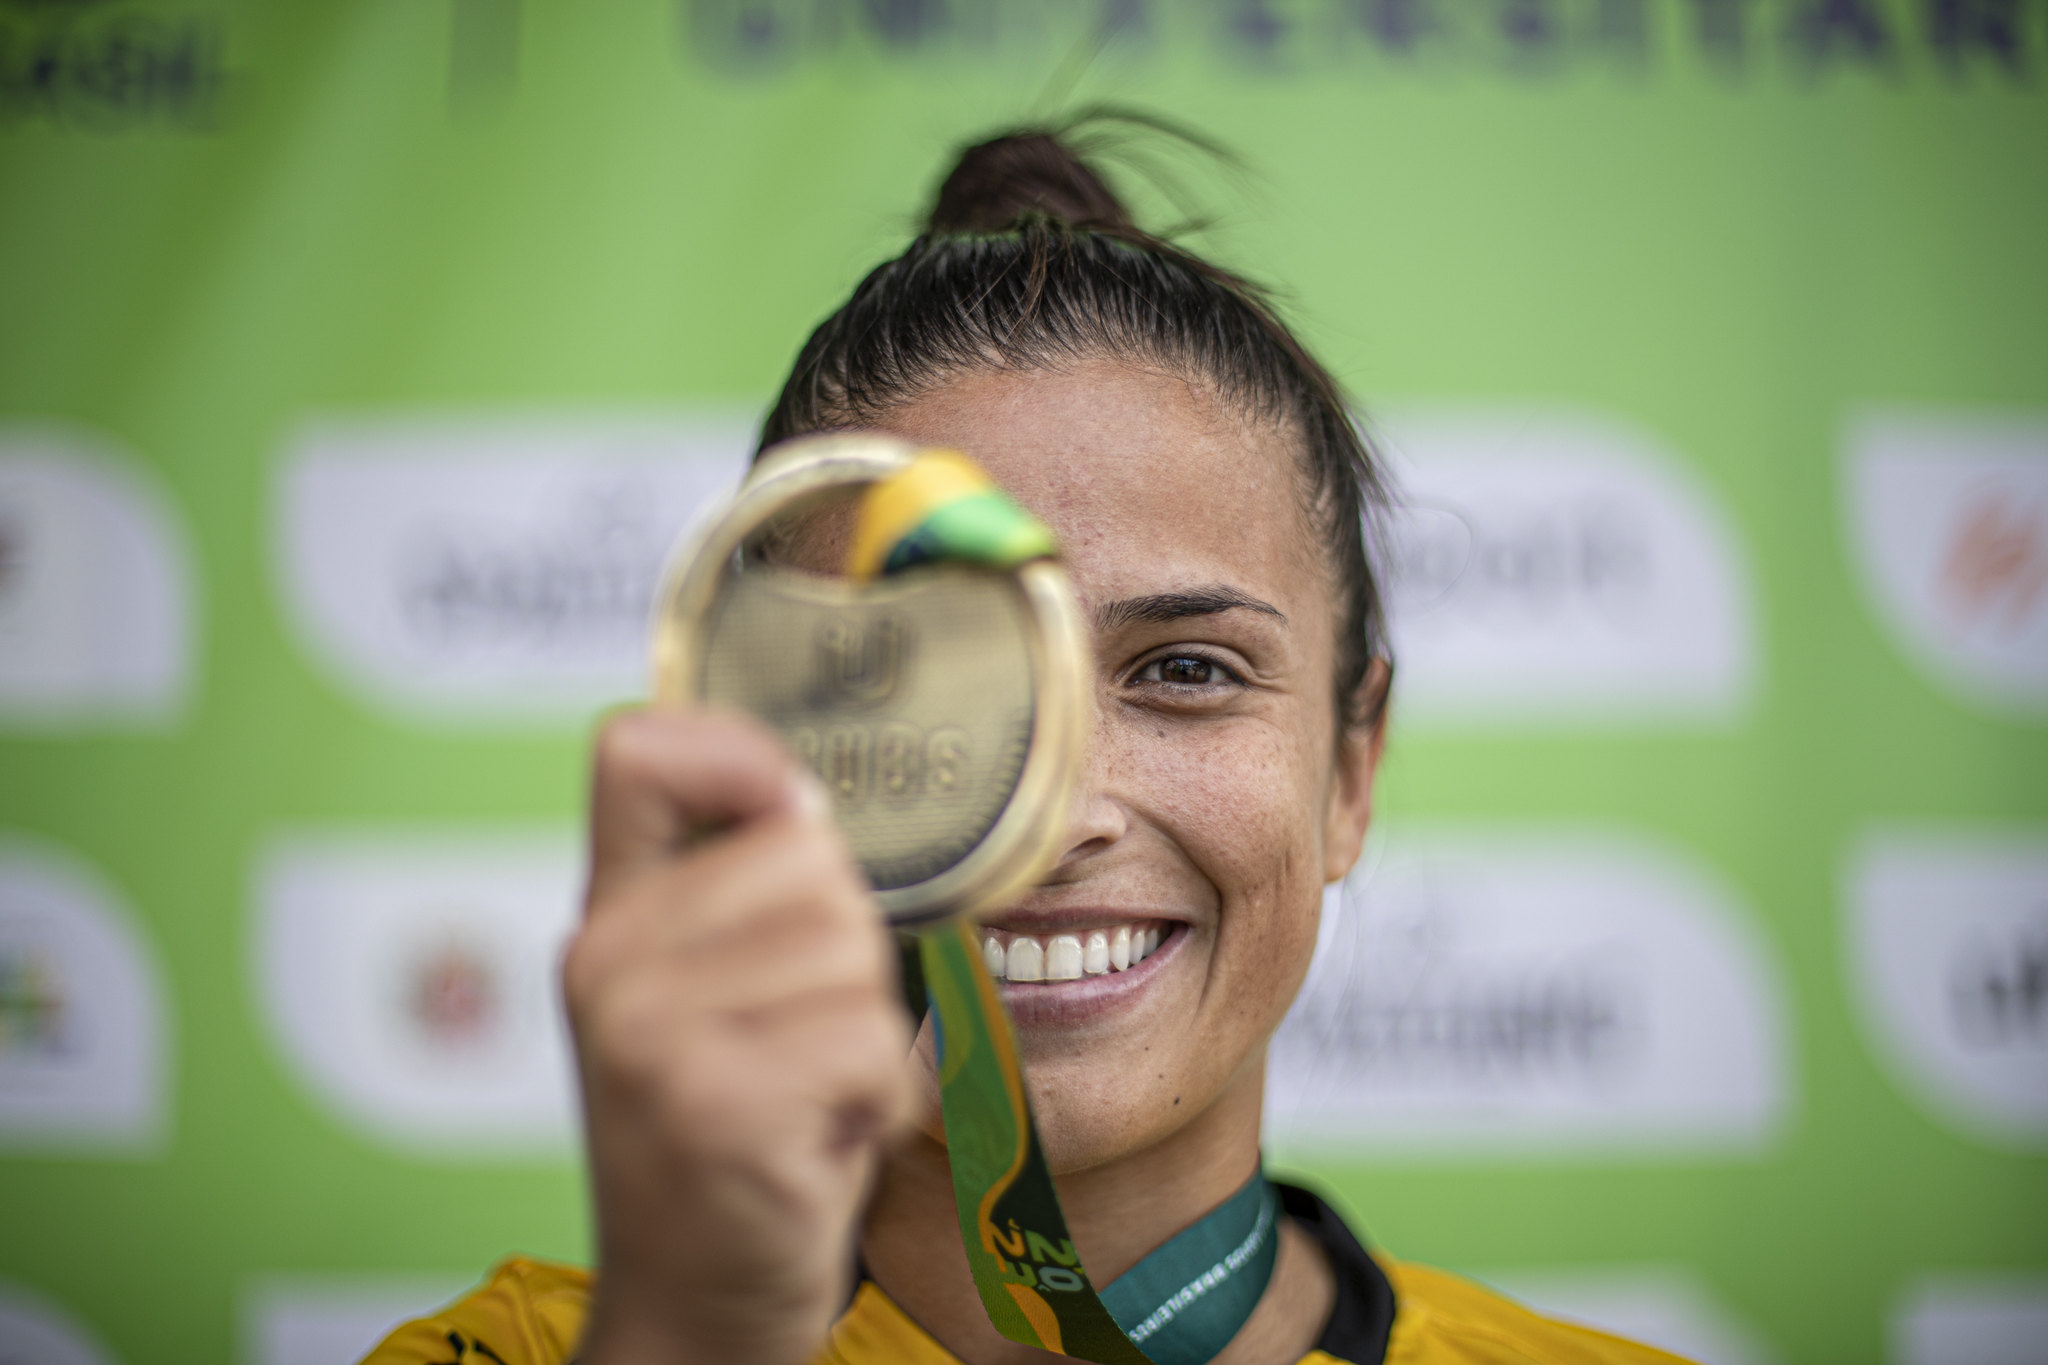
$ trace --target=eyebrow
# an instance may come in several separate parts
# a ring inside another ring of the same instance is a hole
[[[1216,614],[1238,608],[1243,608],[1272,616],[1284,622],[1287,618],[1278,608],[1228,585],[1217,584],[1186,590],[1121,599],[1103,604],[1093,612],[1097,631],[1107,632],[1136,623],[1165,623],[1184,618]]]

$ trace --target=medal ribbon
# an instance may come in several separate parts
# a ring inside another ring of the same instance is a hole
[[[1098,1293],[1072,1241],[1031,1113],[1011,1022],[985,965],[974,925],[957,918],[918,934],[919,959],[935,1035],[943,1117],[961,1235],[975,1283],[992,1326],[1013,1341],[1104,1365],[1205,1365],[1240,1329],[1267,1287],[1277,1254],[1277,1197],[1260,1172],[1237,1193]],[[864,499],[847,569],[857,581],[936,561],[961,561],[1008,569],[1058,552],[1051,532],[1011,501],[965,455],[926,451],[906,471],[873,485]]]

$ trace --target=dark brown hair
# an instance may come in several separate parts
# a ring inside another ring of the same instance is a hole
[[[1099,172],[1075,148],[1073,132],[1099,114],[1053,129],[1021,128],[966,148],[938,190],[923,231],[901,255],[875,268],[809,338],[762,429],[761,448],[807,432],[867,424],[968,370],[1042,369],[1105,355],[1153,364],[1205,381],[1248,413],[1285,422],[1299,434],[1309,517],[1325,537],[1341,605],[1335,692],[1346,725],[1376,725],[1385,703],[1385,687],[1371,684],[1373,660],[1388,658],[1380,592],[1366,549],[1365,528],[1386,506],[1380,469],[1332,378],[1280,321],[1265,291],[1139,226]],[[1156,120],[1111,113],[1110,118],[1162,127]]]

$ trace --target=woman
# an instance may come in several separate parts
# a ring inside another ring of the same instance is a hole
[[[1243,282],[1139,230],[1101,179],[1054,134],[1021,131],[968,149],[942,187],[924,236],[872,273],[810,339],[765,426],[763,446],[806,432],[861,426],[967,452],[1055,533],[1094,630],[1096,712],[1087,768],[1054,870],[1022,902],[988,919],[1047,1157],[1093,1282],[1103,1286],[1258,1179],[1265,1049],[1308,969],[1323,888],[1349,871],[1367,829],[1390,674],[1360,522],[1379,502],[1378,473],[1330,379]],[[811,779],[764,729],[734,716],[649,708],[608,722],[596,746],[588,914],[567,955],[563,979],[580,1061],[597,1223],[598,1275],[515,1259],[472,1297],[392,1335],[373,1361],[774,1363],[1045,1359],[990,1327],[962,1252],[938,1107],[930,1026],[910,1037],[891,941]],[[1658,1353],[1542,1319],[1449,1276],[1371,1257],[1313,1194],[1284,1187],[1270,1279],[1206,1357],[1222,1365],[1312,1361],[1648,1361]],[[1124,965],[1047,968],[1099,933]]]

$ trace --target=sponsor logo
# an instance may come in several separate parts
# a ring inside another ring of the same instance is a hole
[[[11,1365],[113,1365],[115,1359],[88,1328],[58,1306],[25,1289],[0,1280],[0,1362]]]
[[[1477,1278],[1543,1314],[1651,1345],[1701,1365],[1766,1365],[1775,1358],[1758,1337],[1695,1273],[1680,1267],[1634,1265],[1622,1267],[1552,1267],[1478,1274]]]
[[[444,724],[581,722],[600,706],[645,692],[648,624],[668,549],[699,510],[737,485],[751,447],[751,424],[734,418],[687,421],[499,417],[333,421],[306,427],[295,439],[278,484],[278,561],[286,607],[308,649],[340,682],[374,704],[411,718]]]
[[[570,831],[293,836],[272,845],[255,875],[257,987],[271,1028],[295,1073],[327,1108],[349,1125],[399,1150],[432,1157],[552,1157],[568,1151],[574,1135],[573,1072],[555,981],[555,960],[572,927],[580,887],[581,853]]]
[[[167,497],[139,463],[97,434],[55,425],[0,423],[0,727],[44,730],[103,724],[154,724],[176,719],[186,700],[191,673],[191,568],[181,525]]]
[[[1901,829],[1875,831],[1853,852],[1844,878],[1846,948],[1861,1014],[1873,1047],[1908,1093],[1953,1127],[1995,1143],[2048,1148],[2048,839]]]
[[[187,132],[213,131],[219,124],[221,95],[234,81],[224,64],[225,28],[219,17],[209,14],[164,14],[159,8],[105,3],[101,0],[9,0],[0,6],[0,128],[29,121],[98,134],[147,129]]]
[[[1139,63],[1163,50],[1198,51],[1231,71],[1368,72],[1379,78],[1424,78],[1459,71],[1530,83],[1603,75],[1636,80],[1702,66],[1720,77],[1811,80],[1848,71],[2003,83],[2027,78],[2031,27],[2016,3],[1937,3],[1922,10],[1896,0],[1703,0],[1693,7],[1662,6],[1647,0],[1309,0],[1283,5],[1267,0],[1225,0],[1195,7],[1156,0],[1101,0],[1053,7],[1027,0],[979,0],[971,6],[908,2],[835,7],[799,0],[685,0],[680,6],[685,50],[693,60],[719,70],[753,76],[855,55],[964,62],[1018,61],[1020,54],[1061,51],[1078,42],[1114,50],[1124,63]]]
[[[486,1045],[503,1026],[502,969],[479,945],[451,940],[413,956],[407,967],[410,977],[405,989],[405,1006],[415,1033],[425,1044],[454,1051]]]
[[[1850,423],[1845,440],[1845,496],[1858,569],[1876,614],[1903,653],[1934,684],[1966,704],[2001,713],[2048,717],[2048,416],[2020,419],[1875,410]]]
[[[125,1151],[154,1149],[166,1126],[168,1030],[158,969],[129,912],[105,881],[73,856],[40,842],[0,834],[0,1148]]]
[[[1502,833],[1399,827],[1380,842],[1351,878],[1328,894],[1317,960],[1270,1053],[1269,1117],[1278,1145],[1309,1151],[1455,1156],[1586,1152],[1603,1156],[1748,1153],[1768,1143],[1790,1103],[1785,998],[1775,965],[1741,904],[1707,872],[1676,852],[1638,837],[1566,829]]]
[[[2048,1275],[1981,1273],[1928,1275],[1909,1287],[1891,1314],[1889,1359],[1893,1365],[2039,1365],[2048,1339]]]
[[[245,1365],[348,1365],[363,1360],[393,1329],[405,1322],[431,1314],[476,1286],[476,1274],[374,1275],[267,1275],[248,1285],[240,1299]]]
[[[53,963],[38,946],[22,943],[0,948],[0,1055],[58,1057],[72,1050],[65,1038],[71,1021],[66,994]]]
[[[1608,419],[1581,414],[1398,413],[1383,426],[1382,441],[1395,474],[1400,505],[1380,554],[1388,573],[1390,627],[1400,666],[1403,722],[1426,724],[1702,724],[1738,716],[1754,688],[1757,644],[1749,576],[1727,517],[1678,460],[1644,433]]]

